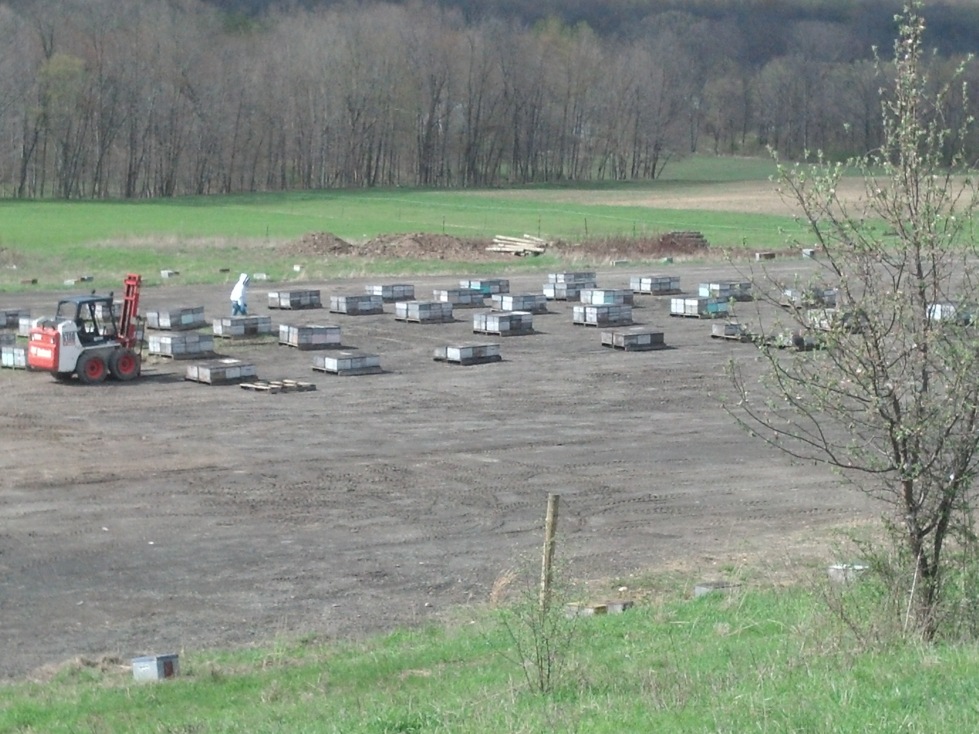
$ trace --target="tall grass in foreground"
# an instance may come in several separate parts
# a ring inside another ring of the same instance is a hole
[[[401,632],[359,644],[322,645],[313,640],[284,642],[234,653],[183,651],[179,679],[136,685],[126,664],[106,672],[81,665],[67,666],[46,683],[21,683],[0,687],[0,731],[7,732],[334,732],[375,734],[401,732],[590,732],[817,732],[976,731],[979,727],[979,702],[975,696],[979,654],[974,646],[861,645],[827,610],[819,592],[803,587],[718,594],[640,606],[621,615],[581,618],[566,649],[561,676],[547,695],[532,692],[512,656],[511,641],[493,611],[475,610],[446,627]]]

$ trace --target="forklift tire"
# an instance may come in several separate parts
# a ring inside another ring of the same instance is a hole
[[[108,372],[107,366],[104,359],[99,354],[83,354],[78,361],[76,370],[79,380],[85,384],[96,384],[104,381]]]
[[[128,349],[120,349],[112,353],[109,360],[109,370],[114,377],[121,381],[129,381],[134,379],[139,376],[141,369],[141,363],[139,355],[127,348]]]

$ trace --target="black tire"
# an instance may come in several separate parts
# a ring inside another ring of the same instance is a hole
[[[132,350],[127,348],[115,350],[111,355],[109,361],[109,370],[114,377],[121,381],[130,381],[139,376],[141,369],[141,363],[140,356]]]
[[[85,384],[97,384],[104,381],[108,373],[108,368],[102,356],[98,354],[88,353],[90,354],[82,354],[77,363],[76,370],[79,380]]]

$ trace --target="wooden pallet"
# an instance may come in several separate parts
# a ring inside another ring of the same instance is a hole
[[[313,383],[287,379],[283,380],[247,382],[239,384],[241,388],[247,390],[272,394],[287,392],[300,392],[315,391],[317,386]]]

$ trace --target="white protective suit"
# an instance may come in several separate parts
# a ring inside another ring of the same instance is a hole
[[[231,292],[230,297],[232,305],[233,315],[239,313],[243,314],[247,313],[247,287],[249,283],[249,276],[245,273],[241,273],[237,282]]]

